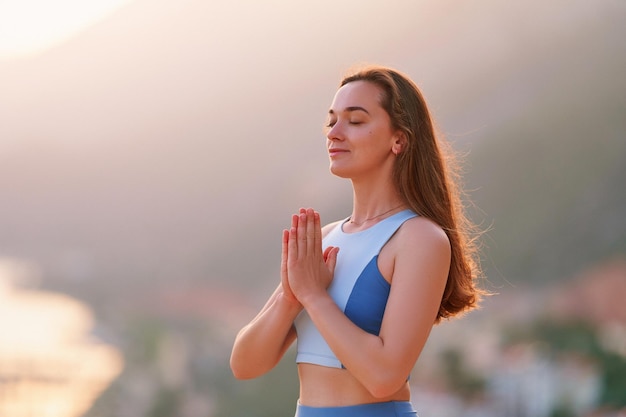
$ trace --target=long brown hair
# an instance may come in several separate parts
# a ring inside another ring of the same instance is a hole
[[[400,194],[411,209],[420,215],[429,218],[443,228],[449,239],[451,247],[451,264],[445,290],[442,299],[436,321],[451,317],[476,307],[482,295],[487,294],[475,285],[475,280],[480,274],[476,228],[465,215],[461,199],[460,179],[455,156],[448,144],[436,134],[429,110],[419,89],[411,79],[395,70],[384,67],[373,66],[360,69],[343,79],[340,86],[356,81],[370,82],[378,86],[383,92],[380,99],[381,105],[390,116],[393,129],[404,133],[407,141],[402,151],[398,153],[393,170],[393,181]]]

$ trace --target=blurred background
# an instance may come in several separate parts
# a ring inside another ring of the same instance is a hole
[[[483,287],[495,293],[478,311],[436,327],[412,374],[413,403],[421,416],[556,417],[626,415],[626,119],[626,3],[622,0],[532,0],[528,2],[425,0],[287,2],[283,0],[127,0],[71,1],[1,0],[0,5],[0,416],[118,417],[264,417],[293,415],[298,390],[292,350],[276,369],[255,381],[235,381],[227,363],[235,333],[254,315],[277,284],[281,232],[299,206],[314,206],[327,222],[349,216],[351,208],[350,184],[329,175],[322,125],[340,78],[356,63],[391,65],[413,77],[425,94],[441,132],[464,157],[465,185],[471,199],[467,210],[483,230]]]

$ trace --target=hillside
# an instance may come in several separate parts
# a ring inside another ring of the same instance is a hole
[[[587,25],[556,42],[538,47],[543,59],[524,63],[513,78],[524,83],[516,88],[524,98],[515,115],[486,130],[486,134],[477,146],[471,146],[469,188],[475,188],[474,199],[486,214],[477,213],[477,218],[484,218],[492,225],[485,242],[487,256],[486,267],[490,276],[517,282],[531,281],[535,283],[568,279],[579,270],[612,257],[626,255],[626,194],[624,186],[626,182],[626,83],[622,75],[626,67],[626,45],[620,41],[617,28],[598,21],[595,25]]]
[[[389,64],[411,75],[421,85],[441,131],[465,157],[465,182],[473,203],[472,217],[484,227],[484,265],[488,286],[503,296],[490,298],[483,309],[456,324],[437,327],[429,343],[433,356],[441,354],[447,338],[466,351],[478,351],[490,367],[498,364],[492,351],[483,350],[504,334],[497,323],[510,318],[514,325],[549,306],[553,289],[588,270],[607,259],[626,256],[626,77],[626,4],[618,1],[555,0],[518,3],[489,0],[469,3],[446,0],[373,2],[320,0],[312,3],[242,0],[227,2],[197,0],[163,1],[137,0],[66,43],[29,59],[0,62],[0,257],[23,259],[41,274],[41,287],[64,292],[95,309],[96,337],[120,348],[126,364],[122,375],[87,415],[99,416],[198,415],[289,415],[297,389],[291,357],[260,381],[234,382],[227,361],[234,332],[257,310],[277,281],[281,232],[291,213],[301,206],[314,206],[327,221],[350,215],[350,186],[328,174],[322,124],[340,77],[351,64],[362,62]],[[419,369],[427,375],[435,364],[426,352]],[[436,394],[431,401],[446,405]]]
[[[624,170],[625,94],[624,7],[615,3],[560,2],[521,7],[490,1],[460,9],[451,2],[403,4],[396,9],[347,2],[328,15],[326,2],[310,7],[296,20],[290,18],[296,11],[278,1],[262,7],[253,1],[226,5],[190,0],[176,3],[137,1],[66,44],[31,59],[1,63],[0,138],[0,243],[1,255],[31,260],[44,270],[44,284],[94,301],[142,293],[148,287],[212,282],[250,289],[271,287],[277,266],[280,231],[291,213],[302,205],[314,205],[328,221],[349,214],[349,186],[329,176],[320,125],[342,71],[357,61],[389,63],[412,75],[421,84],[443,131],[460,151],[469,151],[466,180],[479,211],[473,216],[493,229],[486,234],[485,266],[490,280],[498,287],[507,282],[566,278],[578,268],[624,250]]]

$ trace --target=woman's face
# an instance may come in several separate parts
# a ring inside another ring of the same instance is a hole
[[[337,91],[328,114],[327,135],[327,146],[329,154],[331,172],[339,177],[355,179],[381,175],[381,170],[391,169],[395,157],[393,150],[398,138],[391,126],[390,117],[380,104],[382,90],[374,84],[366,81],[354,81],[343,86]]]

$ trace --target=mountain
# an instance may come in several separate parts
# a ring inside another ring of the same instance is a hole
[[[568,279],[581,270],[595,263],[626,255],[626,193],[623,188],[626,183],[626,82],[621,74],[626,68],[626,45],[618,39],[623,35],[617,23],[626,17],[626,8],[622,7],[609,16],[588,15],[578,21],[579,26],[566,31],[553,26],[554,39],[545,38],[536,44],[536,59],[523,61],[511,77],[512,82],[499,92],[500,97],[519,97],[517,113],[489,129],[479,146],[473,146],[471,150],[469,188],[476,188],[474,196],[478,206],[486,210],[483,218],[490,219],[490,230],[485,241],[487,257],[486,264],[490,276],[520,283],[529,281],[535,284],[547,281]],[[511,105],[511,99],[500,102],[505,106]]]
[[[516,4],[487,1],[460,5],[453,1],[370,3],[320,1],[306,5],[273,1],[204,2],[199,0],[165,1],[137,0],[67,43],[30,59],[0,62],[0,255],[31,260],[44,270],[44,284],[104,303],[119,296],[142,295],[147,288],[211,282],[252,291],[273,286],[279,258],[280,232],[299,206],[315,206],[327,221],[350,214],[350,186],[328,174],[322,130],[325,112],[343,72],[357,62],[389,64],[411,75],[422,88],[445,135],[461,152],[468,152],[466,182],[478,209],[472,215],[490,229],[485,235],[485,268],[492,285],[566,278],[579,267],[626,251],[624,179],[626,162],[624,109],[626,56],[624,41],[626,7],[618,2],[557,1]]]

